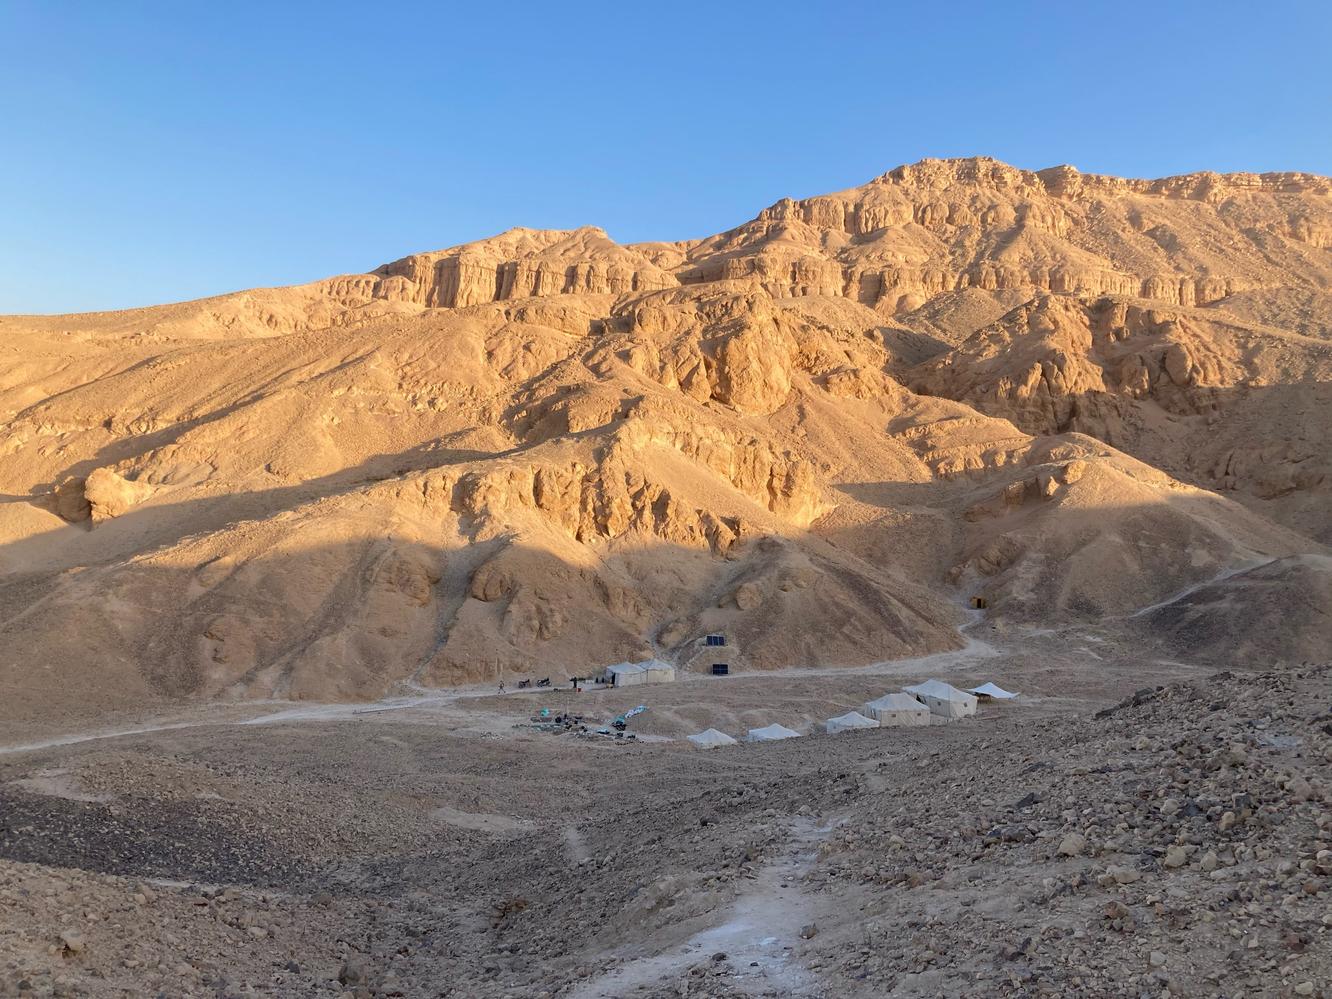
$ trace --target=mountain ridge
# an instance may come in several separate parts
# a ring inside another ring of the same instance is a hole
[[[1332,182],[1306,174],[1215,175],[1119,182],[1060,168],[1034,172],[979,159],[920,162],[839,194],[777,202],[744,224],[703,240],[618,245],[599,229],[522,230],[390,262],[368,273],[119,313],[0,318],[0,495],[0,632],[11,650],[0,671],[15,710],[70,709],[90,689],[106,699],[363,698],[411,685],[474,681],[500,664],[581,672],[614,660],[658,654],[689,665],[699,635],[727,630],[746,669],[855,664],[958,648],[968,599],[983,595],[996,635],[1038,627],[1091,627],[1141,640],[1136,612],[1203,583],[1210,588],[1159,639],[1162,655],[1185,656],[1200,633],[1228,634],[1327,572],[1332,368]],[[1276,659],[1307,648],[1315,614],[1297,642],[1272,634],[1261,647]],[[1276,566],[1261,577],[1225,574],[1258,561]]]
[[[590,236],[599,237],[606,246],[633,253],[688,251],[740,232],[757,223],[779,221],[794,209],[818,210],[814,207],[886,186],[947,187],[949,183],[975,183],[989,181],[995,189],[1031,188],[1057,198],[1072,200],[1097,194],[1132,194],[1208,202],[1238,194],[1332,196],[1332,177],[1299,171],[1229,172],[1199,171],[1153,179],[1122,178],[1109,174],[1085,173],[1068,164],[1033,170],[1018,168],[988,157],[925,159],[896,167],[861,185],[838,192],[800,199],[782,198],[760,211],[754,218],[715,235],[694,240],[615,242],[602,228],[590,224],[567,230],[514,227],[489,237],[436,250],[415,252],[360,274],[344,273],[296,285],[262,287],[226,292],[178,303],[60,315],[101,317],[150,308],[211,302],[239,295],[313,287],[367,276],[398,277],[411,260],[432,260],[470,251],[485,254],[500,246],[517,258],[531,256],[555,243]],[[1305,235],[1321,248],[1332,245],[1332,229],[1321,226]]]

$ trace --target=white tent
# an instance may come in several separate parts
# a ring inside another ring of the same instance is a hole
[[[904,688],[906,692],[913,695],[925,703],[933,714],[949,719],[954,719],[976,714],[977,699],[974,695],[958,689],[941,681],[931,679],[921,684]]]
[[[714,748],[722,746],[736,745],[736,740],[728,735],[714,728],[710,728],[702,732],[687,737],[690,742],[703,748]]]
[[[762,728],[750,729],[747,734],[746,740],[751,742],[772,741],[798,737],[799,733],[779,724],[773,724]]]
[[[622,662],[607,667],[604,674],[606,681],[617,687],[654,683],[671,682],[675,680],[675,668],[668,663],[655,659],[637,663]]]
[[[968,692],[983,697],[1005,700],[1015,698],[1019,695],[1013,692],[1009,692],[992,682],[988,682],[978,687],[970,688]]]
[[[835,734],[852,730],[874,728],[879,727],[879,722],[875,719],[866,717],[858,712],[853,711],[830,719],[825,722],[826,733]]]
[[[926,726],[930,724],[930,710],[928,706],[907,693],[889,693],[862,706],[861,713],[878,721],[882,727]]]
[[[623,662],[608,666],[605,671],[605,680],[617,687],[621,687],[649,683],[647,672],[642,665]]]
[[[647,683],[654,683],[673,682],[676,678],[675,667],[668,663],[657,659],[653,659],[640,663],[647,675]]]

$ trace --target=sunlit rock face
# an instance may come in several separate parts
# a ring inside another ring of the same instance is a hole
[[[1084,175],[1067,166],[1033,173],[985,159],[915,163],[847,192],[772,205],[750,222],[700,241],[620,246],[599,230],[514,230],[478,243],[407,257],[366,274],[112,314],[0,318],[0,493],[0,675],[14,711],[91,696],[122,704],[157,699],[282,696],[348,699],[487,676],[496,662],[573,670],[652,654],[688,663],[700,635],[723,630],[745,651],[745,668],[858,664],[962,646],[960,604],[983,591],[994,623],[1120,622],[1195,586],[1211,586],[1161,626],[1182,642],[1269,619],[1285,593],[1325,588],[1332,389],[1332,185],[1301,174],[1195,175],[1150,182]]]

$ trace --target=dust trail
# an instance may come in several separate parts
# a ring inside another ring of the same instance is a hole
[[[343,720],[358,716],[444,703],[444,695],[430,695],[396,699],[370,703],[330,704],[319,704],[294,708],[248,719],[234,724],[243,725],[258,725],[302,721],[316,721]]]
[[[82,743],[192,728],[245,726],[307,721],[331,721],[350,720],[358,716],[439,704],[458,698],[441,693],[436,695],[401,698],[377,702],[340,704],[318,704],[295,707],[243,719],[207,718],[176,722],[151,724],[116,730],[72,733],[35,742],[0,747],[0,755],[30,752]]]
[[[726,984],[738,994],[755,997],[777,995],[811,999],[824,993],[815,975],[800,962],[797,952],[802,943],[801,928],[815,921],[814,899],[799,888],[799,879],[813,864],[818,843],[834,828],[803,820],[793,828],[792,848],[780,859],[764,868],[736,899],[717,924],[698,933],[677,948],[623,963],[582,984],[570,994],[571,999],[618,999],[642,987],[663,984],[687,973],[691,967],[715,953],[725,953],[731,970]]]
[[[586,847],[584,839],[575,825],[569,824],[564,827],[562,834],[566,855],[573,864],[581,864],[590,859],[590,854]]]
[[[1268,565],[1278,559],[1272,559],[1247,561],[1223,570],[1212,577],[1201,582],[1188,586],[1163,600],[1142,608],[1128,615],[1123,619],[1134,619],[1168,606],[1206,587],[1223,581],[1241,573]]]
[[[72,734],[38,742],[0,747],[0,754],[11,754],[28,752],[92,741],[125,737],[135,735],[225,723],[210,721],[196,721],[144,726],[106,732]]]

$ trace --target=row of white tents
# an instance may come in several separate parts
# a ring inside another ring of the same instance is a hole
[[[938,680],[933,679],[866,702],[860,709],[827,720],[824,725],[828,734],[880,727],[929,726],[933,716],[947,722],[975,714],[979,698],[1007,700],[1018,696],[990,683],[964,691]],[[801,734],[777,723],[762,728],[750,729],[744,740],[750,742],[766,742],[797,737]],[[719,730],[711,728],[687,738],[694,744],[706,748],[735,744],[737,740]]]
[[[828,720],[825,724],[826,731],[830,733],[873,727],[906,727],[931,725],[933,716],[949,721],[975,714],[979,698],[971,692],[961,690],[941,681],[932,679],[904,689],[900,692],[892,692],[865,703],[858,712],[854,711]]]

